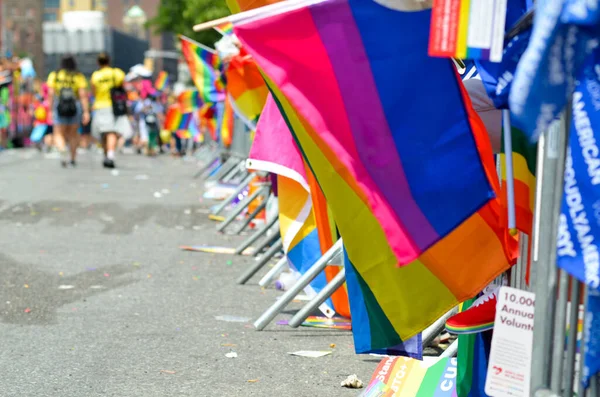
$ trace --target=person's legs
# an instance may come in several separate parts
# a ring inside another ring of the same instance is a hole
[[[66,130],[67,124],[60,124],[54,123],[54,133],[53,131],[54,138],[54,143],[60,155],[61,165],[66,166],[67,164],[67,159],[66,138],[65,140],[66,134]]]
[[[103,145],[105,154],[105,158],[103,163],[104,167],[109,168],[115,168],[114,160],[116,147],[117,149],[118,135],[114,132],[107,132],[102,135],[103,141]]]
[[[70,149],[70,156],[71,164],[74,165],[75,163],[77,151],[79,144],[79,140],[80,138],[78,133],[78,129],[79,125],[77,124],[73,124],[65,126],[65,137]]]

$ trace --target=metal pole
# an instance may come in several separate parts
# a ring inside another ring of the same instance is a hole
[[[235,165],[230,169],[230,170],[223,175],[222,176],[219,180],[222,183],[226,183],[234,177],[239,171],[239,163]]]
[[[558,394],[562,393],[562,387],[564,358],[565,330],[567,314],[569,278],[568,274],[564,270],[559,270],[559,285],[558,298],[554,328],[554,341],[552,347],[553,350],[551,366],[551,377],[550,382],[552,392]]]
[[[440,358],[455,357],[457,353],[458,349],[458,340],[457,338],[440,356]]]
[[[241,285],[245,284],[249,280],[264,266],[283,248],[283,246],[281,238],[278,238],[277,240],[254,265],[250,267],[238,278],[237,283]]]
[[[437,320],[426,329],[422,333],[422,344],[424,347],[430,345],[436,337],[441,333],[445,326],[446,321],[458,311],[456,307],[449,311]]]
[[[235,158],[231,157],[229,157],[222,165],[220,169],[212,175],[210,175],[207,179],[207,181],[216,182],[219,180],[232,169],[236,165],[235,160]]]
[[[586,318],[586,313],[583,309],[583,316],[582,321],[584,325],[582,331],[580,347],[579,352],[579,369],[578,378],[575,385],[576,392],[574,393],[578,396],[584,396],[586,392],[583,386],[582,381],[585,365],[585,340],[587,336],[585,324]],[[587,304],[588,296],[588,289],[587,285],[582,283],[581,286],[581,292],[583,295],[583,299],[584,305]],[[577,311],[579,311],[579,302],[577,302]]]
[[[217,231],[222,231],[230,224],[235,220],[237,216],[241,214],[252,202],[255,199],[266,191],[268,191],[268,187],[263,186],[248,196],[234,208],[224,221],[217,225]]]
[[[267,202],[266,197],[261,204],[249,215],[247,217],[237,230],[233,233],[237,234],[240,234],[256,217],[260,212],[266,208]]]
[[[221,181],[224,183],[226,183],[230,181],[238,174],[242,171],[245,170],[245,160],[240,161],[237,166],[233,168],[233,170],[228,174],[223,177]]]
[[[241,254],[246,249],[249,247],[271,228],[278,224],[278,217],[275,217],[269,221],[264,227],[258,230],[253,234],[251,235],[239,245],[236,249],[234,253],[237,255]]]
[[[550,377],[550,369],[552,333],[553,329],[549,324],[554,324],[554,308],[556,293],[556,244],[558,221],[562,194],[567,128],[566,120],[564,115],[559,123],[554,123],[539,140],[538,158],[543,158],[542,167],[538,169],[538,182],[536,190],[536,206],[533,253],[533,269],[536,275],[532,279],[536,281],[535,289],[536,299],[533,338],[536,342],[533,346],[531,376],[531,391],[549,387]]]
[[[569,327],[567,345],[567,350],[565,364],[565,383],[563,391],[563,397],[571,397],[573,392],[576,358],[576,354],[578,327],[579,303],[580,299],[580,283],[572,277],[569,277],[571,284],[570,305],[569,320],[568,318]]]
[[[295,328],[299,327],[313,312],[344,284],[345,280],[345,269],[341,268],[337,275],[315,296],[299,311],[296,313],[288,323],[290,327]]]
[[[259,286],[264,287],[268,286],[283,270],[288,264],[288,259],[286,255],[284,255],[263,277],[259,282]]]
[[[277,239],[281,237],[279,231],[275,232],[271,235],[266,237],[262,243],[256,247],[253,253],[253,256],[257,257],[266,247],[273,244]],[[257,258],[258,261],[261,258]]]
[[[237,198],[240,193],[248,186],[254,177],[254,175],[250,174],[241,182],[231,195],[217,206],[213,213],[215,215],[219,214],[221,211]]]
[[[339,239],[316,263],[309,268],[307,272],[303,274],[293,286],[287,291],[253,323],[257,330],[262,330],[274,319],[276,315],[292,301],[300,291],[308,285],[327,265],[330,260],[342,249],[343,243],[342,239]]]

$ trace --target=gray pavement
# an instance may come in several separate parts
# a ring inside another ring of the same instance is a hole
[[[246,286],[235,285],[235,280],[251,259],[224,255],[183,252],[177,247],[187,244],[212,244],[234,247],[241,237],[216,234],[214,224],[206,218],[210,203],[201,201],[201,182],[193,179],[195,165],[165,156],[153,159],[132,155],[118,157],[118,176],[101,168],[99,155],[90,153],[81,157],[77,169],[61,169],[57,161],[32,150],[0,152],[0,397],[173,396],[356,396],[360,392],[341,388],[339,382],[354,372],[367,383],[379,359],[354,354],[350,332],[308,328],[292,329],[272,323],[264,332],[256,332],[249,323],[218,321],[214,316],[227,315],[255,318],[281,294],[273,289],[261,290],[255,278]],[[334,350],[332,355],[315,359],[290,356],[286,353],[298,350]],[[289,318],[300,306],[296,302],[279,319]],[[238,358],[226,358],[225,353],[236,351]]]

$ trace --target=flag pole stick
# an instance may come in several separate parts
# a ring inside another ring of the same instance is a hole
[[[504,109],[502,111],[504,130],[503,138],[504,140],[505,165],[508,209],[508,228],[512,236],[516,234],[515,196],[514,193],[514,172],[513,161],[512,138],[512,134],[510,118],[510,110]]]
[[[214,54],[217,52],[213,49],[194,40],[183,35],[179,35],[179,38],[195,45],[201,48]]]

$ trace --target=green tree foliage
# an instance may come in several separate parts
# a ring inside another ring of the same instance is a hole
[[[184,35],[211,47],[221,36],[213,29],[202,32],[194,32],[192,28],[196,24],[216,19],[230,14],[229,10],[224,0],[161,0],[157,16],[149,22],[150,27],[159,32],[171,32]]]

